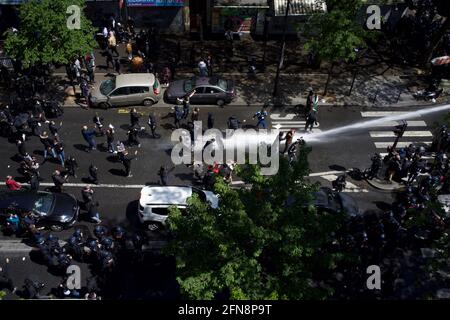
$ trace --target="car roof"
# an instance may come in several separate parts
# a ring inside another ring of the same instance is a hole
[[[135,73],[131,74],[125,74],[117,75],[115,79],[116,87],[133,86],[151,86],[153,85],[155,81],[155,77],[153,74],[149,73]]]
[[[141,191],[140,204],[144,206],[145,205],[182,205],[186,206],[187,204],[186,200],[192,196],[192,187],[188,186],[145,186]]]
[[[190,79],[195,81],[195,86],[217,86],[218,84],[218,80],[223,78],[215,76],[211,77],[194,77]]]

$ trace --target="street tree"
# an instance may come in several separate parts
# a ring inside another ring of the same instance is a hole
[[[20,61],[25,68],[31,65],[43,65],[51,63],[60,64],[67,64],[73,57],[90,52],[96,44],[94,37],[95,31],[91,23],[84,14],[85,0],[31,0],[23,3],[19,8],[20,26],[18,32],[8,31],[4,46],[8,55]],[[79,29],[77,23],[79,17]],[[73,12],[70,8],[75,8]]]
[[[186,213],[171,207],[168,220],[168,224],[172,237],[165,249],[166,253],[175,257],[176,261],[177,279],[183,295],[190,299],[212,299],[220,297],[234,299],[324,299],[333,293],[333,289],[322,281],[336,266],[339,256],[326,248],[341,225],[343,217],[320,212],[312,205],[313,193],[318,186],[305,180],[309,173],[307,155],[310,150],[307,146],[301,146],[298,161],[291,167],[284,158],[280,159],[279,173],[272,176],[261,176],[259,165],[241,165],[236,170],[237,175],[252,187],[248,189],[233,189],[218,177],[215,184],[215,193],[219,195],[220,202],[218,209],[213,209],[196,195],[189,199]]]
[[[327,79],[324,91],[325,96],[327,93],[334,66],[339,63],[344,62],[348,63],[354,61],[357,57],[357,49],[362,49],[366,47],[366,39],[370,34],[364,29],[363,25],[357,18],[361,11],[363,4],[363,0],[327,0],[328,13],[316,13],[310,16],[307,22],[304,30],[308,39],[305,45],[306,49],[314,53],[320,60],[327,61],[330,65]]]

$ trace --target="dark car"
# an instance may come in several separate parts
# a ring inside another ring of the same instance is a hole
[[[314,198],[311,204],[315,206],[319,212],[324,212],[332,214],[344,214],[348,217],[350,217],[358,215],[359,211],[358,205],[354,199],[348,195],[340,192],[336,192],[329,188],[325,187],[321,187],[318,191],[314,193]],[[291,196],[286,199],[285,207],[288,207],[295,204],[295,198]],[[302,204],[302,206],[307,207],[307,204]]]
[[[73,225],[77,220],[80,208],[76,199],[74,196],[66,193],[55,193],[42,191],[34,192],[26,190],[28,191],[8,191],[0,193],[0,216],[5,217],[11,207],[20,212],[31,212],[37,216],[38,218],[37,226],[47,227],[54,231],[60,231]]]
[[[358,215],[359,211],[358,205],[354,199],[350,196],[344,193],[339,192],[335,192],[329,188],[323,186],[320,190],[315,193],[314,205],[320,210],[330,213],[343,213],[349,216],[353,216]]]
[[[166,103],[177,104],[177,98],[181,99],[190,93],[195,89],[196,93],[190,98],[190,103],[195,104],[216,104],[220,106],[231,102],[236,96],[236,92],[233,80],[226,80],[220,77],[192,77],[192,78],[171,82],[165,92],[164,96],[164,100]]]

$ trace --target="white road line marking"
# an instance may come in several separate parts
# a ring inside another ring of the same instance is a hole
[[[346,171],[326,171],[328,172],[323,172],[313,173],[309,174],[309,177],[318,177],[328,175],[341,174],[345,172],[348,172]]]
[[[367,189],[361,188],[350,182],[346,181],[346,188],[342,191],[345,192],[369,192]],[[326,175],[320,177],[331,182],[337,179],[337,177],[339,176],[331,174],[333,175]]]
[[[307,121],[302,121],[298,120],[300,121],[273,121],[270,123],[275,124],[283,124],[281,125],[285,124],[287,125],[290,124],[305,124],[306,122]]]
[[[409,112],[401,111],[372,111],[368,112],[361,112],[361,116],[364,117],[383,117],[395,115],[399,115],[408,113]],[[420,116],[421,115],[417,116],[420,117]]]
[[[396,121],[387,121],[385,122],[376,124],[371,126],[372,127],[393,127],[398,125],[400,124]],[[407,121],[408,127],[426,127],[427,125],[425,121]]]
[[[403,135],[405,137],[431,137],[434,135],[429,131],[405,131]],[[369,133],[371,137],[375,138],[384,137],[396,137],[396,136],[393,131],[370,131]]]
[[[277,120],[291,120],[297,115],[293,114],[287,114],[283,116],[282,116],[279,114],[271,114],[270,117],[270,119]]]
[[[406,141],[404,142],[398,142],[397,147],[406,147],[414,143],[418,143],[430,145],[433,143],[429,141],[412,142],[410,141]],[[389,146],[393,145],[393,141],[391,142],[376,142],[374,143],[377,149],[385,149]]]

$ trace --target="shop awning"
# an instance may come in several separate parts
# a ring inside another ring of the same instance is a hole
[[[127,6],[132,7],[144,7],[148,6],[157,7],[180,7],[184,6],[184,0],[127,0],[126,2]]]
[[[268,0],[214,0],[213,5],[214,3],[214,7],[218,8],[222,7],[233,8],[264,8],[269,9]]]
[[[327,8],[325,1],[311,0],[291,0],[291,3],[289,13],[290,16],[295,15],[303,15],[315,13],[320,12],[326,12]],[[285,14],[287,4],[289,0],[274,0],[275,16],[284,16]]]

